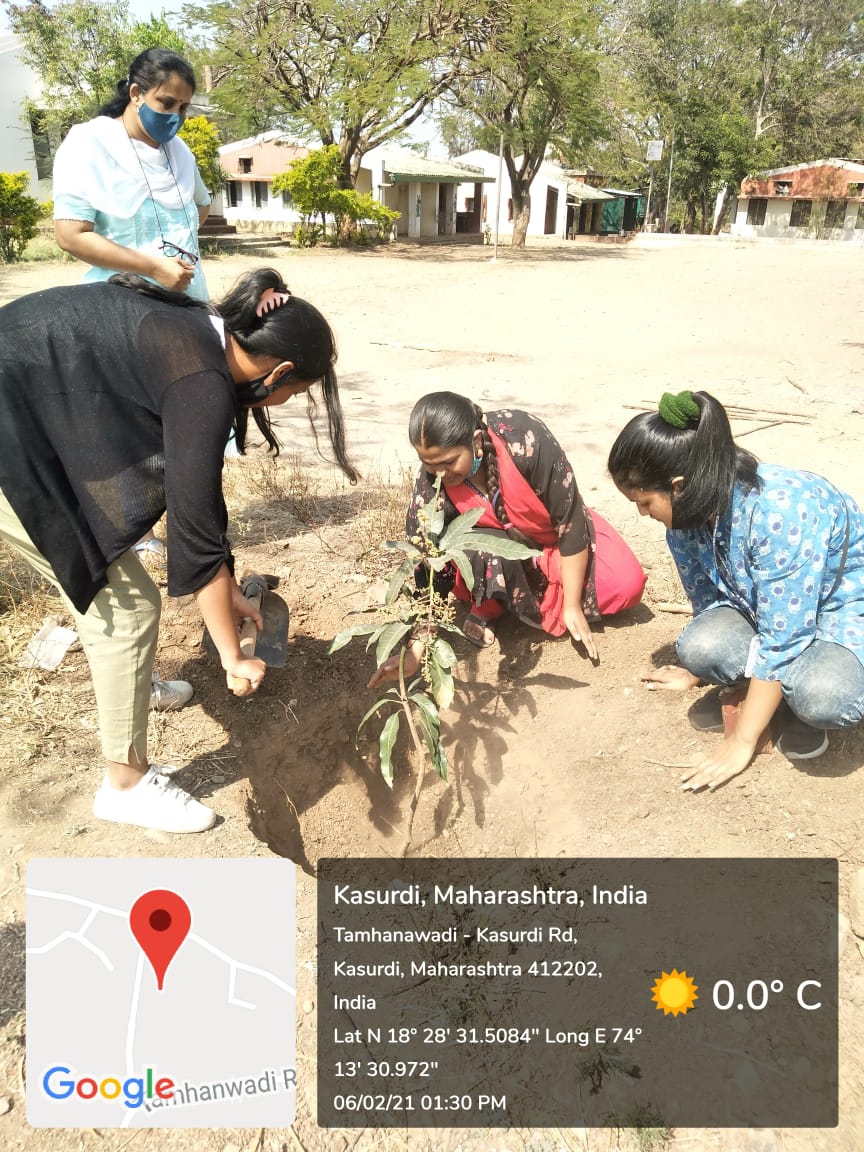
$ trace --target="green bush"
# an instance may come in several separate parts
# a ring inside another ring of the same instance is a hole
[[[401,214],[378,203],[370,194],[339,187],[343,159],[337,147],[333,145],[311,152],[307,158],[292,161],[287,171],[274,178],[272,185],[274,195],[287,192],[303,218],[301,226],[295,231],[294,240],[300,246],[313,246],[323,241],[338,244],[367,243],[388,238],[393,223]],[[334,230],[328,241],[327,216],[333,216]],[[311,223],[316,216],[320,218],[320,225]]]
[[[42,215],[42,208],[37,199],[27,194],[29,178],[26,172],[12,173],[0,172],[0,262],[12,263],[20,260],[29,241],[36,235],[39,220]]]
[[[325,238],[325,229],[320,225],[303,223],[297,226],[294,231],[292,238],[293,243],[302,248],[315,246]]]

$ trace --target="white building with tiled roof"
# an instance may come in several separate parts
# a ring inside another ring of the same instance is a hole
[[[482,168],[459,160],[428,159],[408,150],[383,145],[364,156],[356,184],[357,191],[371,193],[375,199],[401,214],[395,225],[396,235],[409,239],[430,239],[455,235],[460,232],[480,234],[480,226],[471,229],[459,227],[457,189],[467,182],[479,192],[483,184],[494,183],[495,177],[484,172]]]
[[[219,148],[220,163],[226,175],[226,185],[221,194],[221,213],[228,222],[242,231],[290,231],[300,220],[300,215],[293,207],[287,194],[273,195],[271,186],[273,179],[285,172],[292,160],[305,158],[311,149],[296,144],[283,132],[272,131],[226,144]],[[220,204],[214,201],[214,211],[220,211]]]
[[[394,226],[395,235],[407,238],[424,239],[457,234],[456,188],[467,181],[478,190],[485,183],[494,182],[494,177],[468,164],[445,160],[430,160],[405,149],[383,146],[363,156],[355,187],[358,192],[372,194],[376,200],[401,213]],[[287,194],[273,195],[272,180],[285,171],[292,160],[306,157],[313,148],[298,145],[282,132],[272,131],[257,136],[223,145],[219,149],[220,161],[227,178],[226,187],[212,209],[241,231],[290,231],[301,219]]]
[[[527,235],[568,237],[581,233],[595,233],[599,231],[603,202],[611,197],[577,178],[553,161],[547,160],[542,163],[530,189],[531,205]],[[459,211],[476,215],[480,226],[488,229],[494,234],[497,222],[500,235],[510,237],[513,229],[513,201],[511,184],[506,165],[501,164],[501,185],[496,184],[500,158],[489,151],[475,150],[456,158],[455,163],[467,163],[477,166],[496,181],[494,185],[484,191],[479,199],[469,183],[461,187],[458,194]]]
[[[828,158],[769,170],[745,179],[732,212],[731,232],[734,236],[756,238],[808,239],[864,243],[864,161]]]

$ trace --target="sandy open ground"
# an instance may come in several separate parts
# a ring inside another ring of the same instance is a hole
[[[684,619],[657,606],[682,597],[670,572],[659,524],[640,519],[605,476],[605,458],[616,434],[638,406],[669,390],[703,388],[762,417],[734,423],[736,433],[760,458],[821,472],[864,501],[864,338],[861,252],[842,248],[647,236],[633,243],[540,244],[490,263],[488,248],[411,248],[364,253],[284,250],[274,259],[292,290],[318,305],[335,327],[349,446],[371,485],[396,481],[414,459],[405,435],[410,407],[424,393],[445,388],[471,396],[485,407],[521,406],[544,418],[567,450],[586,500],[617,525],[650,571],[646,605],[600,635],[601,665],[593,670],[564,642],[542,644],[509,625],[489,652],[460,649],[460,694],[445,727],[454,768],[449,784],[431,780],[424,789],[415,830],[416,856],[834,856],[840,859],[842,908],[852,875],[863,865],[864,737],[856,731],[836,737],[826,757],[802,770],[773,752],[713,796],[682,794],[676,766],[708,740],[689,730],[681,697],[646,695],[639,674],[666,658]],[[360,647],[327,658],[326,643],[375,582],[358,528],[369,502],[333,482],[332,469],[314,455],[300,400],[280,415],[284,438],[322,494],[319,515],[292,517],[268,506],[265,532],[238,494],[247,473],[234,469],[230,504],[241,563],[280,573],[292,611],[292,658],[248,706],[232,699],[197,648],[200,629],[191,603],[168,605],[160,641],[162,674],[186,676],[196,687],[195,703],[181,713],[153,719],[152,739],[161,756],[185,764],[186,779],[226,819],[204,837],[159,838],[93,821],[88,810],[99,775],[93,706],[83,657],[71,653],[57,673],[20,675],[14,717],[0,731],[0,1091],[12,1107],[0,1120],[2,1146],[34,1152],[122,1148],[121,1133],[37,1132],[26,1126],[19,1078],[22,984],[23,865],[33,855],[249,856],[275,852],[297,860],[301,913],[313,915],[315,862],[325,855],[375,856],[393,851],[412,788],[407,772],[391,795],[353,744],[353,731],[370,699],[363,688],[370,666]],[[300,967],[298,1046],[304,1072],[294,1129],[268,1132],[139,1132],[130,1152],[305,1148],[310,1152],[376,1149],[637,1149],[636,1137],[610,1132],[326,1132],[314,1124],[314,982],[302,963],[314,955],[309,933],[297,944]],[[679,1131],[670,1138],[676,1152],[859,1152],[864,1146],[864,974],[861,945],[852,938],[841,956],[841,1122],[838,1130]],[[81,278],[78,265],[58,263],[0,270],[0,301]],[[204,267],[214,297],[256,259],[211,259]],[[12,612],[0,617],[7,679],[24,643]],[[40,725],[40,711],[64,694],[75,702],[75,725]]]

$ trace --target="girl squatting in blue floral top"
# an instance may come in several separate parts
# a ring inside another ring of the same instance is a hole
[[[684,691],[702,680],[721,685],[746,684],[746,694],[735,731],[725,737],[721,748],[687,773],[684,788],[717,787],[748,767],[763,731],[771,723],[776,746],[790,759],[813,758],[828,748],[825,730],[857,724],[864,714],[864,518],[855,501],[819,475],[761,463],[734,443],[725,409],[708,393],[685,393],[663,396],[659,412],[637,415],[620,434],[610,453],[609,470],[617,486],[639,509],[667,526],[667,541],[693,609],[693,619],[676,643],[681,667],[660,668],[650,678],[655,686]],[[712,692],[691,709],[691,722],[701,730],[723,731],[720,697]]]

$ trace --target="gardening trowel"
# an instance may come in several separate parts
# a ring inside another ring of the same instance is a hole
[[[289,620],[289,610],[284,600],[272,591],[278,584],[278,576],[253,574],[245,576],[240,585],[241,591],[245,598],[258,609],[263,619],[263,627],[260,633],[254,620],[244,621],[240,633],[240,647],[245,658],[256,657],[264,662],[267,667],[282,667],[286,664]],[[248,695],[251,687],[248,680],[234,677],[232,685],[233,693],[238,696]],[[218,660],[218,653],[209,634],[205,628],[203,647]]]

